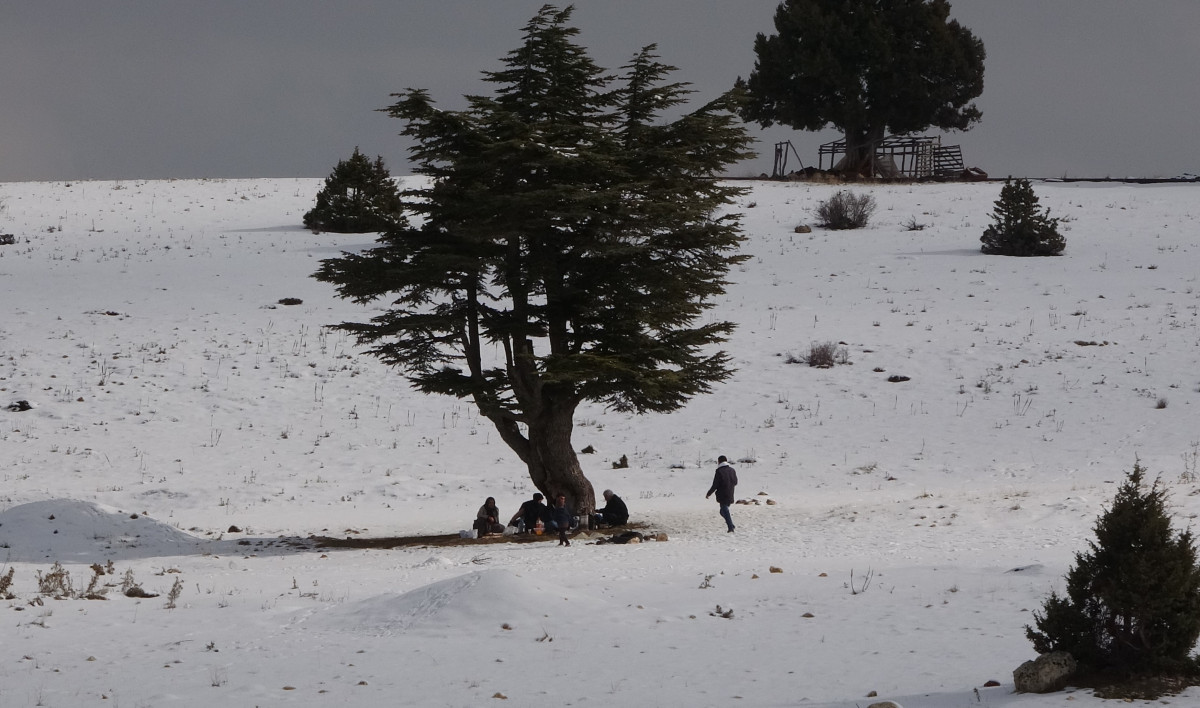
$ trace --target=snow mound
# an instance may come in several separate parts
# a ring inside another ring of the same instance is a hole
[[[132,514],[88,502],[66,499],[55,499],[16,505],[0,513],[0,559],[22,562],[55,561],[66,563],[93,563],[111,560],[190,554],[197,551],[203,542],[173,527],[140,514]]]
[[[389,593],[341,605],[306,619],[303,623],[310,628],[388,635],[415,630],[436,630],[439,634],[460,633],[476,634],[503,631],[501,626],[520,627],[540,626],[556,619],[568,620],[600,610],[604,603],[598,599],[501,569],[489,569],[469,573],[423,586],[404,593]]]
[[[454,561],[443,556],[431,556],[414,567],[422,568],[445,567],[450,567],[454,565]]]

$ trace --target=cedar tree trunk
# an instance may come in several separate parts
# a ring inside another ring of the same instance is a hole
[[[491,419],[503,439],[527,465],[528,471],[536,489],[545,495],[548,505],[552,507],[558,494],[566,494],[567,507],[581,516],[592,513],[596,509],[594,488],[584,475],[571,440],[576,403],[544,402],[527,419],[527,435],[522,434],[518,424],[510,418],[496,416]]]

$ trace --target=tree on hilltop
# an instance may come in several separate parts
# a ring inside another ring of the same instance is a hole
[[[738,79],[738,88],[746,94],[741,116],[766,128],[778,122],[799,130],[820,130],[831,125],[842,131],[847,145],[843,173],[857,174],[869,171],[872,145],[888,133],[905,134],[930,128],[966,130],[982,117],[972,100],[982,94],[985,52],[983,43],[955,20],[949,20],[950,3],[946,0],[783,0],[774,15],[775,35],[758,34],[755,41],[756,64],[747,80]]]
[[[387,113],[403,121],[417,170],[431,181],[402,195],[415,220],[386,230],[375,249],[323,261],[314,277],[335,285],[340,296],[364,304],[386,299],[389,308],[369,321],[341,323],[374,356],[401,369],[417,391],[469,398],[526,465],[534,485],[547,496],[565,492],[572,509],[594,510],[595,492],[583,473],[571,441],[575,410],[587,400],[632,413],[671,412],[731,375],[727,354],[715,349],[732,329],[732,322],[696,322],[723,292],[729,267],[745,258],[736,252],[742,239],[737,215],[720,213],[743,190],[715,180],[727,166],[748,156],[749,139],[735,114],[731,92],[672,121],[661,114],[686,102],[688,86],[663,80],[674,69],[658,62],[653,44],[639,52],[614,80],[574,40],[579,31],[568,24],[573,11],[547,5],[525,26],[522,45],[507,54],[501,69],[484,75],[496,88],[493,96],[468,96],[466,110],[438,110],[425,90],[401,92]]]
[[[401,199],[396,185],[379,155],[373,163],[356,147],[351,157],[338,163],[317,196],[315,207],[304,215],[303,222],[306,227],[315,231],[326,231],[338,233],[362,233],[383,231],[401,219]]]

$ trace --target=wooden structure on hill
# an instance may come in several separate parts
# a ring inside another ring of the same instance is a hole
[[[789,174],[788,165],[789,155],[794,155],[799,166],[799,169],[803,169],[803,164],[796,149],[790,141],[776,142],[775,149],[775,157],[772,175],[773,180],[785,177]]]
[[[876,142],[871,151],[870,173],[863,176],[891,179],[959,178],[966,172],[960,145],[942,146],[940,136],[909,136],[887,136]],[[844,139],[820,145],[818,169],[838,172],[844,165],[846,153],[846,143]]]

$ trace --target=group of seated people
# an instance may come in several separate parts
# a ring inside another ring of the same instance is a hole
[[[541,533],[544,529],[559,533],[560,545],[570,545],[566,532],[578,525],[578,518],[566,505],[566,496],[560,493],[556,498],[554,507],[548,507],[544,502],[544,495],[536,491],[530,499],[524,502],[507,524],[516,528],[516,533]],[[609,526],[621,526],[627,523],[629,518],[628,508],[622,499],[611,490],[605,490],[603,494],[606,504],[591,517],[590,525],[594,527]],[[482,536],[505,532],[505,525],[499,521],[500,515],[494,498],[489,496],[478,512],[473,527]]]

